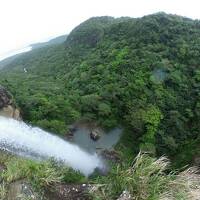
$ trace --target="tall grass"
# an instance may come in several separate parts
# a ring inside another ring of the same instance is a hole
[[[183,199],[191,200],[191,186],[194,185],[194,181],[190,177],[190,185],[188,182],[188,173],[184,172],[180,174],[172,173],[166,173],[169,166],[169,161],[166,157],[162,157],[158,159],[152,158],[147,154],[143,153],[139,153],[135,159],[134,162],[127,166],[118,165],[116,169],[114,169],[108,177],[104,179],[101,185],[98,184],[95,190],[92,191],[95,199],[99,199],[103,200],[110,199],[117,199],[123,191],[128,191],[131,195],[133,200],[185,200]],[[193,176],[196,176],[194,172],[193,171]],[[200,182],[197,183],[200,185]]]
[[[33,189],[42,194],[44,190],[45,189],[61,183],[70,183],[81,182],[85,180],[84,176],[80,173],[79,172],[75,172],[74,170],[52,160],[41,162],[21,158],[8,155],[3,155],[5,156],[0,157],[0,163],[4,165],[5,166],[5,170],[3,170],[0,174],[0,200],[6,199],[6,195],[7,195],[9,189],[9,185],[14,182],[20,180],[25,180],[30,183],[33,188]]]
[[[6,167],[6,169],[2,174],[2,178],[8,183],[25,178],[29,180],[30,182],[39,187],[44,187],[49,185],[52,184],[60,182],[62,178],[61,176],[52,165],[52,163],[50,162],[42,162],[40,163],[35,161],[22,159],[18,158],[14,158],[5,163]]]

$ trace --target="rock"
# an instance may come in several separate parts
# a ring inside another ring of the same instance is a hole
[[[71,131],[69,131],[65,134],[69,136],[69,137],[73,137],[74,135],[75,134]]]
[[[119,153],[114,150],[104,150],[99,154],[106,160],[108,160],[116,163],[120,163],[121,161],[121,159]]]
[[[7,200],[21,200],[25,199],[34,200],[40,200],[42,199],[38,197],[40,196],[35,193],[34,192],[31,186],[27,182],[21,181],[17,181],[12,183],[11,183],[9,187],[8,193],[8,197]]]
[[[132,198],[129,192],[125,190],[124,192],[123,190],[123,192],[117,200],[132,200]]]
[[[70,125],[68,126],[68,130],[65,134],[65,137],[67,140],[72,141],[74,136],[74,134],[77,130],[78,128],[77,129],[76,125]]]
[[[90,138],[95,141],[96,141],[100,138],[100,134],[98,130],[92,130],[90,134]]]
[[[10,94],[6,91],[6,89],[1,86],[0,87],[0,109],[1,109],[5,107],[7,107],[7,106],[12,104],[12,98]]]
[[[77,131],[78,128],[74,125],[70,125],[68,126],[69,132],[71,132],[72,134]]]
[[[20,112],[16,107],[13,102],[12,96],[10,94],[6,89],[1,86],[0,87],[0,116],[2,116],[17,119],[15,120],[19,120],[21,119],[20,114]]]
[[[73,139],[73,135],[74,136],[73,132],[69,131],[65,134],[65,138],[70,141],[74,140]]]
[[[13,108],[10,104],[9,106],[5,107],[0,110],[0,116],[2,116],[17,119],[15,120],[20,120],[21,119],[19,110],[14,107]]]
[[[68,200],[66,199],[73,200],[90,200],[89,196],[88,195],[88,185],[86,184],[57,184],[45,191],[45,197],[49,200]]]

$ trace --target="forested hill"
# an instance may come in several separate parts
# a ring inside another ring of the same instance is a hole
[[[179,160],[179,164],[185,164],[192,160],[199,153],[200,107],[200,22],[178,16],[161,13],[134,19],[130,18],[95,17],[84,22],[74,29],[63,44],[48,46],[25,54],[11,62],[1,73],[1,84],[8,87],[15,97],[18,104],[22,111],[23,118],[27,121],[58,133],[65,133],[67,124],[79,119],[85,119],[95,121],[107,128],[114,127],[120,124],[127,129],[127,146],[134,144],[134,149],[139,148],[162,154],[166,154]],[[27,73],[24,72],[23,68],[27,68]]]
[[[58,45],[64,43],[65,39],[66,41],[67,35],[61,35],[63,36],[59,36],[55,38],[48,40],[50,41],[38,43],[32,44],[29,46],[33,49],[30,50],[32,51],[36,49],[47,47],[50,47]],[[0,62],[0,69],[1,69],[12,64],[12,62],[16,63],[15,62],[19,56],[20,58],[18,59],[22,60],[20,59],[25,55],[27,54],[25,53],[19,53],[21,54],[17,54],[13,56],[7,58],[1,61]]]
[[[67,38],[67,35],[63,35],[59,36],[55,38],[48,40],[50,41],[44,42],[33,44],[30,45],[32,48],[33,49],[39,48],[47,46],[56,45],[64,43]]]

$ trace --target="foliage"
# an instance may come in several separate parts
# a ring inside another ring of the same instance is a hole
[[[63,182],[68,183],[73,183],[80,182],[85,180],[83,175],[82,174],[71,169],[52,160],[40,162],[32,160],[15,157],[12,157],[7,155],[7,160],[4,160],[5,169],[2,173],[1,176],[5,183],[10,183],[18,180],[25,179],[29,181],[36,189],[40,189],[45,188],[52,185]]]
[[[60,174],[55,170],[50,162],[37,163],[37,162],[31,160],[27,160],[16,158],[14,158],[5,163],[6,169],[2,174],[3,179],[8,183],[25,178],[28,178],[31,182],[33,184],[37,187],[40,188],[53,184],[58,183],[60,182],[62,178]]]
[[[140,149],[144,151],[148,151],[156,153],[155,152],[155,143],[156,133],[158,132],[158,128],[160,124],[161,118],[162,120],[162,115],[159,109],[154,106],[149,106],[144,114],[143,119],[146,131],[143,136],[142,139],[142,144]]]
[[[72,31],[64,44],[54,45],[34,50],[18,57],[1,70],[0,83],[7,87],[14,96],[18,105],[21,109],[23,119],[35,125],[39,125],[48,130],[62,134],[66,133],[65,128],[69,124],[82,118],[95,121],[108,129],[121,124],[134,135],[130,139],[145,150],[156,152],[158,156],[165,154],[173,158],[182,151],[187,141],[198,139],[200,127],[200,86],[199,82],[200,50],[200,22],[174,15],[168,15],[162,12],[136,19],[126,18],[99,17],[90,19],[83,23]],[[27,73],[23,72],[26,67]]]
[[[8,190],[9,184],[15,181],[21,180],[25,180],[29,182],[33,187],[36,190],[41,192],[45,189],[56,184],[67,183],[67,184],[76,183],[80,183],[87,180],[86,179],[80,172],[78,172],[74,171],[74,170],[52,160],[45,161],[41,162],[12,156],[8,154],[1,153],[0,163],[6,168],[0,174],[0,198],[2,199],[6,199],[7,192]]]
[[[199,184],[196,180],[192,180],[191,172],[190,174],[189,171],[183,172],[179,174],[173,173],[166,173],[169,166],[169,161],[164,157],[157,159],[153,158],[146,154],[139,153],[135,159],[133,163],[127,166],[122,166],[118,165],[111,173],[107,178],[97,179],[97,186],[96,190],[92,191],[94,198],[103,200],[110,199],[116,199],[124,191],[128,191],[131,195],[133,199],[143,200],[147,200],[176,199],[176,200],[191,199],[190,192],[194,184]],[[101,184],[98,183],[101,182]]]
[[[62,169],[63,179],[62,178],[63,182],[68,183],[84,183],[86,181],[86,177],[82,176],[84,175],[80,173],[80,172],[72,170],[71,168],[64,168]]]

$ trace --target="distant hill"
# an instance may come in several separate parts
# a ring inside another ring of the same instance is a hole
[[[54,45],[58,45],[64,43],[66,41],[67,35],[63,35],[58,37],[57,37],[50,40],[46,42],[33,44],[29,45],[32,47],[32,51],[33,50],[46,47],[49,46],[49,47]],[[23,53],[17,54],[16,55],[9,57],[1,61],[0,62],[0,70],[4,68],[6,66],[10,64],[14,61],[19,57],[21,58],[21,56],[25,55],[27,52]]]
[[[81,119],[93,121],[107,129],[121,125],[126,128],[126,142],[123,147],[129,146],[132,153],[139,149],[152,152],[157,155],[167,155],[176,160],[176,164],[182,166],[192,162],[195,155],[200,155],[200,136],[199,132],[200,128],[200,39],[200,21],[163,13],[157,13],[139,18],[132,18],[94,17],[82,23],[71,32],[64,43],[43,46],[36,45],[34,50],[13,59],[0,73],[0,83],[8,87],[14,96],[22,112],[23,118],[29,122],[54,132],[65,133],[67,125]]]
[[[67,38],[67,35],[64,35],[57,37],[50,40],[46,42],[38,43],[29,45],[33,48],[31,49],[34,49],[39,48],[47,46],[52,45],[60,44],[65,42]]]

